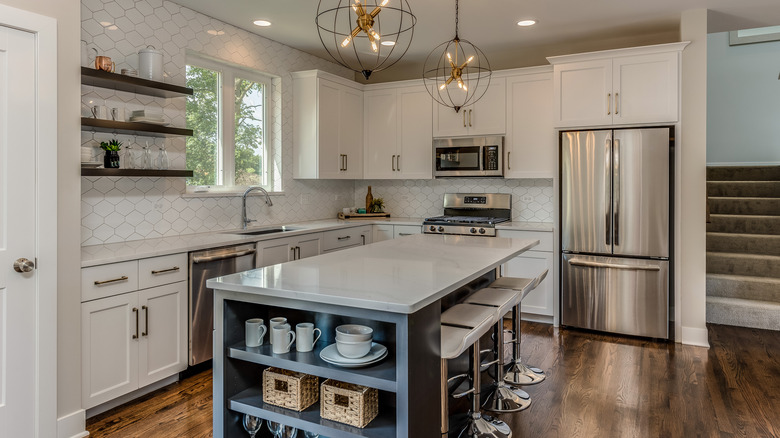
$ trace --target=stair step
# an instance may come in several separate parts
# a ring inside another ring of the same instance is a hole
[[[707,323],[721,324],[771,330],[780,330],[780,303],[762,301],[746,300],[738,298],[712,297],[707,297],[706,304],[706,319]]]
[[[706,250],[710,252],[735,253],[739,253],[769,255],[780,256],[780,235],[745,234],[733,233],[728,233],[708,232],[706,236]]]
[[[780,234],[780,216],[750,215],[734,215],[710,214],[710,223],[707,224],[707,232],[724,233],[759,234],[775,235]]]
[[[710,252],[706,252],[706,272],[710,274],[723,274],[764,277],[780,278],[780,256],[730,253]]]
[[[742,198],[732,197],[709,197],[710,213],[715,214],[759,215],[780,215],[780,198],[756,197],[746,197]]]
[[[780,303],[780,279],[774,278],[731,275],[713,274],[707,274],[706,279],[706,289],[708,297],[718,297],[737,298]]]
[[[780,181],[707,181],[707,195],[711,197],[771,197],[773,198],[780,197]]]
[[[711,166],[707,168],[707,181],[780,181],[780,166]]]

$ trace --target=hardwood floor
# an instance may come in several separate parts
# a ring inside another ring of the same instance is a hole
[[[524,387],[534,400],[532,406],[524,412],[499,416],[511,425],[514,437],[780,437],[780,332],[715,325],[709,325],[710,349],[568,330],[559,330],[544,324],[523,323],[523,351],[526,362],[546,370],[548,377],[542,384]],[[211,377],[208,371],[154,392],[143,398],[87,420],[87,428],[92,438],[167,437],[211,437]]]

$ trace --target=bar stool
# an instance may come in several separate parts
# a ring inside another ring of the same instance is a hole
[[[487,410],[501,413],[522,411],[532,405],[528,393],[518,388],[510,387],[504,380],[505,364],[503,350],[503,317],[518,305],[522,293],[511,289],[486,288],[478,291],[467,298],[464,302],[468,304],[487,306],[496,309],[497,321],[494,325],[494,340],[496,359],[486,365],[496,364],[496,376],[494,384],[494,390],[483,406]]]
[[[441,404],[442,408],[441,417],[441,433],[443,438],[447,437],[449,433],[448,408],[449,385],[450,381],[465,376],[461,375],[448,379],[447,360],[456,358],[470,348],[471,349],[472,387],[466,391],[453,395],[456,399],[471,393],[473,398],[467,426],[459,435],[471,438],[512,438],[512,432],[508,425],[502,421],[482,416],[480,409],[480,395],[481,391],[480,370],[480,337],[486,333],[497,320],[497,314],[494,308],[467,304],[457,304],[441,314]]]
[[[520,297],[516,305],[512,310],[512,330],[514,334],[513,343],[513,362],[511,367],[504,376],[504,382],[513,385],[527,385],[536,384],[542,382],[546,377],[542,369],[534,367],[529,367],[523,364],[521,358],[520,353],[521,335],[520,331],[521,305],[522,300],[542,282],[546,277],[548,271],[547,269],[534,278],[500,277],[488,286],[488,288],[495,289],[509,289],[520,292]]]

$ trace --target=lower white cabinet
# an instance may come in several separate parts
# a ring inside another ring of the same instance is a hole
[[[256,268],[263,267],[300,259],[315,256],[321,254],[322,237],[322,233],[314,233],[290,237],[260,241],[256,245]]]
[[[390,240],[394,238],[394,225],[386,225],[372,225],[373,237],[373,242],[378,242],[386,240]]]
[[[175,283],[90,301],[82,303],[82,399],[84,407],[88,409],[185,370],[187,366],[187,281],[180,281]]]
[[[422,233],[422,227],[419,225],[394,225],[394,230],[393,237],[396,238]]]
[[[372,242],[372,229],[370,225],[364,226],[323,232],[323,244],[322,248],[324,253],[351,248],[368,244]]]
[[[524,299],[522,303],[523,319],[526,319],[550,323],[554,322],[557,292],[557,274],[555,270],[553,232],[504,230],[498,229],[497,237],[528,239],[539,240],[540,244],[510,260],[501,266],[501,276],[507,276],[525,278],[534,278],[546,269],[548,270],[547,276],[534,291],[530,292]]]

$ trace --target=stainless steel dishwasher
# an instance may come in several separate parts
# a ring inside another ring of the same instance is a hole
[[[213,354],[212,340],[213,328],[213,290],[206,287],[206,280],[221,276],[254,269],[256,248],[255,243],[219,248],[189,253],[189,366],[196,365],[212,358]]]

